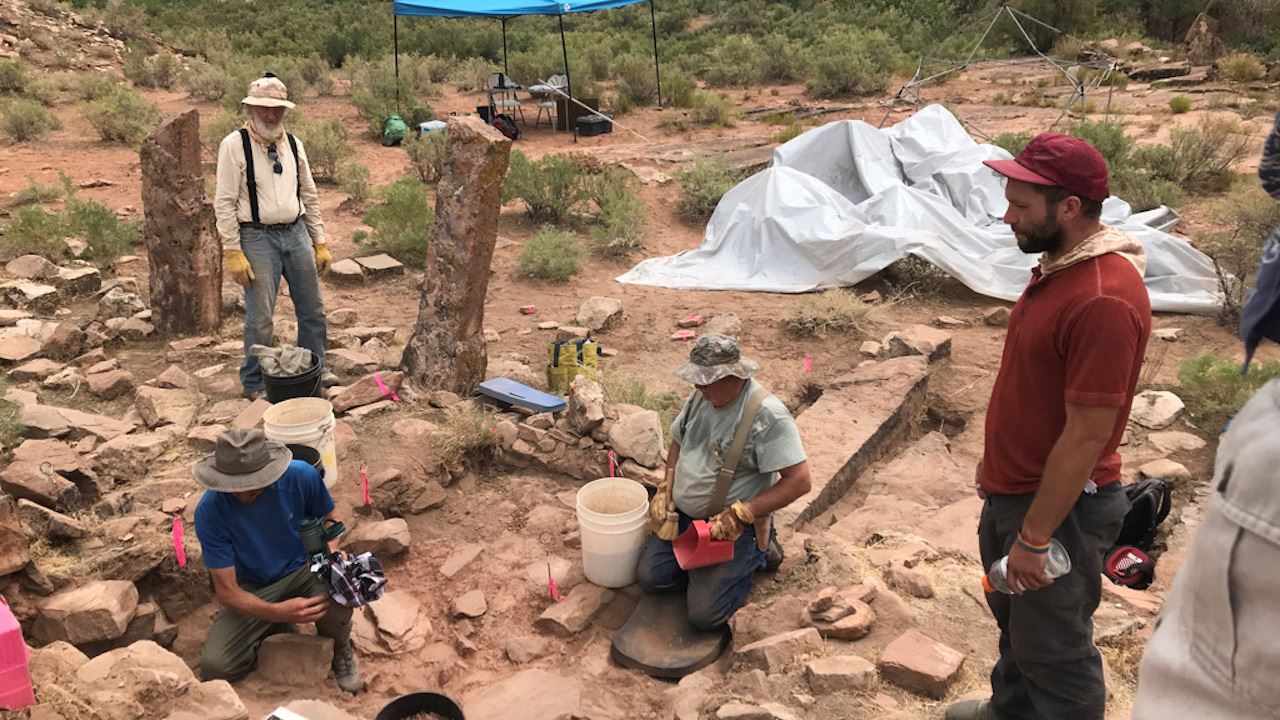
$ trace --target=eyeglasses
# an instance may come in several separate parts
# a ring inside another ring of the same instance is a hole
[[[273,172],[276,174],[282,174],[283,170],[283,166],[279,160],[279,155],[275,145],[268,147],[267,152],[268,157],[273,163]]]

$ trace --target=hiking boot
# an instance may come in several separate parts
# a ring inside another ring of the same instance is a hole
[[[784,560],[784,552],[775,534],[770,540],[768,550],[768,557],[766,565],[766,570],[772,571],[777,569]]]
[[[320,383],[322,388],[329,388],[340,384],[340,379],[332,372],[325,371],[321,376]]]
[[[964,700],[950,705],[946,710],[943,720],[999,720],[990,708],[988,700]]]
[[[360,676],[358,664],[352,644],[349,639],[345,641],[335,641],[332,669],[338,685],[343,691],[350,693],[358,693],[363,687],[363,682]]]
[[[258,387],[256,388],[243,388],[242,396],[252,402],[264,396],[265,392],[263,388]]]

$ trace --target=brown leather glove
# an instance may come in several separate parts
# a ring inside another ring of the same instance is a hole
[[[669,541],[674,540],[678,533],[678,515],[672,500],[671,479],[667,478],[660,483],[650,505],[648,520],[648,529],[663,540]]]
[[[755,516],[742,501],[736,501],[728,508],[710,520],[710,537],[714,540],[722,540],[735,541],[740,538],[746,525],[755,523]]]

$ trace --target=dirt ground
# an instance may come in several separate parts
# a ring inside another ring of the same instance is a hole
[[[533,621],[546,606],[545,579],[536,572],[551,556],[581,564],[563,536],[572,526],[573,479],[494,467],[451,488],[444,508],[409,518],[414,545],[406,556],[388,564],[391,588],[408,589],[421,603],[434,631],[425,648],[412,656],[360,659],[370,690],[355,699],[341,694],[330,680],[324,688],[274,688],[252,678],[236,686],[254,718],[289,699],[315,696],[371,718],[383,702],[401,693],[443,687],[455,698],[515,671],[503,654],[505,638],[533,633]],[[762,381],[782,397],[808,384],[820,385],[857,364],[859,338],[840,336],[799,340],[785,332],[783,320],[803,297],[761,293],[677,291],[614,282],[627,265],[593,258],[570,284],[515,279],[513,271],[520,249],[535,229],[517,202],[503,209],[486,306],[486,325],[503,336],[490,350],[490,358],[523,357],[538,366],[551,334],[533,329],[540,320],[571,321],[584,298],[600,294],[623,300],[627,320],[598,340],[619,353],[607,361],[604,372],[643,379],[651,390],[688,391],[670,373],[687,355],[687,345],[669,339],[678,318],[734,313],[744,320],[743,345],[763,365]],[[948,431],[952,456],[970,472],[981,455],[984,411],[998,365],[1004,331],[981,324],[983,310],[1002,304],[947,282],[922,297],[902,297],[875,313],[872,339],[911,323],[930,323],[941,314],[977,322],[953,331],[953,355],[935,370],[929,389],[929,405],[965,423]],[[42,143],[0,147],[0,199],[26,186],[28,178],[53,183],[62,171],[79,181],[102,178],[108,186],[79,191],[133,219],[141,218],[139,163],[135,150],[102,144],[72,105],[55,108],[64,128]],[[767,145],[778,126],[745,120],[733,128],[672,131],[661,123],[680,110],[641,109],[618,119],[640,136],[618,129],[611,135],[578,139],[543,128],[528,128],[515,146],[532,157],[554,152],[584,153],[673,173],[678,166],[652,159],[653,148],[683,142],[691,149]],[[584,704],[592,718],[664,718],[666,684],[623,669],[608,661],[608,630],[620,626],[629,610],[625,593],[606,613],[596,629],[560,644],[543,665],[584,680]],[[970,655],[953,697],[982,687],[995,650],[995,628],[978,594],[966,591],[982,570],[974,562],[955,561],[935,579],[940,591],[934,600],[911,600],[923,631]],[[1048,72],[1020,67],[1013,78],[979,66],[950,83],[925,91],[930,101],[945,102],[960,116],[988,133],[1045,129],[1058,110],[994,105],[992,97]],[[403,343],[418,313],[418,274],[410,271],[405,277],[358,287],[324,286],[328,309],[355,308],[362,325],[393,325]],[[1203,350],[1239,357],[1239,341],[1211,318],[1160,314],[1154,326],[1183,328],[1182,339],[1172,344],[1154,340],[1148,353],[1153,386],[1175,385],[1178,361]],[[362,138],[363,123],[344,96],[307,98],[297,113],[309,118],[339,118],[348,126],[358,159],[370,168],[373,185],[392,182],[408,170],[404,152]],[[1113,99],[1140,142],[1163,141],[1175,125],[1195,124],[1200,113],[1170,116],[1166,103],[1175,92],[1133,83]],[[645,256],[667,255],[699,246],[703,231],[674,216],[678,185],[644,185],[641,196],[652,211]],[[874,718],[893,706],[919,717],[936,717],[938,705],[887,685],[828,714],[807,717]],[[347,197],[334,185],[320,186],[322,212],[335,259],[358,255],[350,236],[363,227],[359,214],[338,209]],[[454,596],[479,587],[489,599],[488,613],[471,628],[475,652],[459,656],[447,607]],[[352,455],[375,470],[399,464],[411,450],[386,445],[386,417],[361,423]],[[743,110],[812,105],[799,87],[781,86],[729,92]],[[1135,655],[1107,650],[1116,682],[1110,717],[1124,718],[1132,696]],[[164,369],[162,345],[158,341],[131,345],[120,353],[122,364],[143,380]],[[212,606],[184,620],[175,651],[195,663]],[[454,579],[445,581],[436,570],[452,550],[472,541],[487,544],[482,556]],[[879,125],[887,96],[860,100],[808,124],[857,118]],[[776,576],[763,578],[755,593],[761,598],[805,582],[803,565],[793,557]],[[147,92],[168,116],[195,107],[207,121],[217,113],[214,104],[191,102],[180,92]],[[343,463],[335,495],[344,513],[359,504],[358,461]],[[441,116],[471,111],[478,95],[446,88],[430,102]],[[1202,483],[1210,473],[1215,437],[1204,451],[1179,458]],[[1191,202],[1184,230],[1199,232],[1208,227],[1203,201]],[[802,529],[819,537],[833,517],[852,509],[845,502]],[[887,630],[875,632],[853,649],[875,653],[891,639]],[[145,282],[145,259],[119,268]],[[1132,445],[1124,451],[1131,469],[1145,452]],[[224,326],[223,338],[238,337],[239,317]],[[894,290],[874,277],[858,290]],[[1255,117],[1256,145],[1260,148],[1266,121]],[[1238,170],[1252,172],[1258,154],[1252,153]],[[1166,570],[1155,588],[1158,595],[1173,578]],[[516,310],[530,303],[539,309],[531,318]],[[543,524],[527,523],[530,510],[552,508],[536,514]],[[812,356],[813,375],[802,372],[805,354]],[[901,107],[889,114],[891,123],[911,112]],[[174,468],[192,458],[170,457]],[[925,418],[917,434],[934,429]],[[277,318],[289,317],[283,302]],[[98,411],[123,411],[99,404]],[[78,402],[55,396],[49,402]]]

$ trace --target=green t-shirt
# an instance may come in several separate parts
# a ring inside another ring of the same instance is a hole
[[[674,485],[674,500],[680,511],[694,518],[706,518],[714,514],[708,506],[714,493],[716,476],[728,451],[748,400],[759,384],[750,379],[737,399],[722,408],[714,408],[695,388],[672,425],[672,438],[680,447]],[[777,482],[780,470],[803,462],[807,458],[794,420],[781,401],[769,394],[759,409],[727,495],[725,506],[754,497]]]

